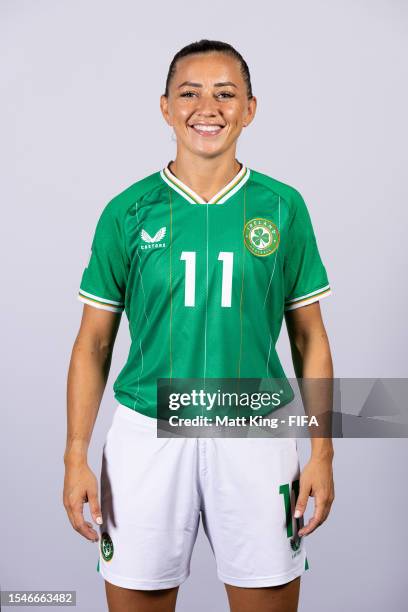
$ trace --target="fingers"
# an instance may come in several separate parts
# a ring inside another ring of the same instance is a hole
[[[301,536],[309,535],[311,533],[320,525],[325,521],[330,511],[330,508],[334,497],[330,496],[316,495],[315,500],[315,506],[313,515],[309,520],[306,526],[304,526],[298,531],[298,535]],[[294,516],[296,518],[303,516],[307,502],[304,501],[304,496],[299,503],[296,504],[296,510]]]
[[[302,527],[298,532],[298,536],[303,536],[308,535],[316,529],[323,521],[319,513],[317,513],[313,515],[313,516],[309,521],[306,526]]]
[[[296,506],[294,514],[295,519],[296,518],[300,518],[304,513],[306,509],[310,491],[306,487],[302,487],[302,485],[301,484],[299,494],[296,502]]]
[[[98,497],[98,483],[96,477],[87,465],[79,465],[75,463],[67,465],[64,481],[63,503],[73,528],[84,537],[93,542],[99,541],[99,537],[91,522],[85,521],[83,511],[85,502],[89,502],[90,511],[93,520],[100,526],[103,522],[102,515]]]
[[[93,519],[100,526],[103,522],[102,515],[98,498],[98,495],[94,492],[90,493],[88,493],[88,498],[90,511]]]
[[[64,506],[67,512],[71,525],[80,535],[93,542],[97,542],[99,538],[98,534],[89,521],[85,521],[83,514],[83,508],[86,498],[83,497],[75,498],[71,495],[64,502]]]

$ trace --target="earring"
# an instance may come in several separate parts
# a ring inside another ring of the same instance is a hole
[[[173,142],[177,142],[177,139],[175,134],[174,129],[172,129],[171,136],[171,141]]]

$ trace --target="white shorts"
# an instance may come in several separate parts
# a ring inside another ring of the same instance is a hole
[[[204,528],[216,560],[218,577],[225,583],[242,587],[263,587],[284,584],[303,574],[308,567],[304,542],[297,534],[301,522],[293,518],[294,506],[298,490],[299,468],[296,440],[283,438],[156,438],[156,421],[122,405],[118,405],[104,445],[101,480],[101,502],[103,522],[100,528],[100,540],[98,570],[108,582],[126,588],[148,590],[170,588],[180,585],[189,576],[191,556],[201,516]]]

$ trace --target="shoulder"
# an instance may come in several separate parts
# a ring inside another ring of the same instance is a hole
[[[157,189],[162,187],[162,182],[159,170],[135,182],[110,199],[103,209],[100,217],[106,217],[112,219],[122,219],[132,212],[136,202],[148,196]]]
[[[305,203],[301,194],[294,186],[278,180],[268,175],[255,170],[251,169],[250,174],[250,179],[253,185],[257,186],[258,188],[268,190],[271,194],[280,198],[282,203],[286,205],[292,214],[296,213],[296,209],[303,208],[305,207]]]

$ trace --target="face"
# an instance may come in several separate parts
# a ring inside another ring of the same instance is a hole
[[[168,97],[161,96],[161,109],[166,122],[173,127],[177,140],[178,151],[183,148],[196,155],[204,157],[213,157],[221,155],[235,146],[242,129],[252,121],[256,108],[256,98],[248,99],[246,85],[242,75],[239,61],[227,54],[217,52],[192,55],[181,59],[177,62],[176,70],[170,83]]]

